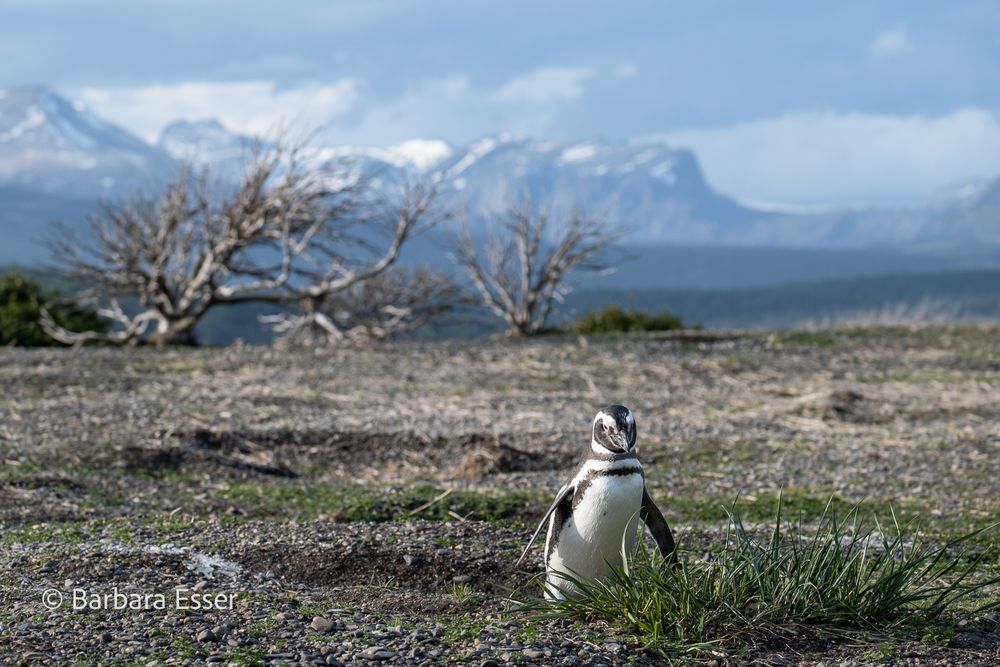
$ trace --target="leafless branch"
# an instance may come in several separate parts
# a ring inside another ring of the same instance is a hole
[[[193,328],[212,305],[250,302],[293,304],[308,300],[318,303],[379,276],[396,262],[403,244],[421,227],[434,219],[435,184],[406,182],[398,198],[378,190],[348,162],[335,162],[318,167],[311,163],[303,145],[277,142],[267,147],[257,147],[236,185],[209,187],[209,174],[185,166],[159,196],[139,194],[106,205],[90,219],[89,234],[80,236],[63,227],[50,243],[56,261],[103,300],[101,306],[119,326],[109,333],[78,335],[62,330],[48,317],[49,333],[58,340],[78,342],[100,341],[116,344],[147,342],[157,344],[193,341]],[[120,306],[105,305],[109,300],[126,298],[138,302],[138,314],[128,316]]]
[[[451,311],[463,299],[463,293],[447,275],[424,268],[410,270],[400,267],[393,267],[348,288],[319,299],[305,298],[293,312],[261,317],[261,321],[270,326],[279,335],[281,344],[296,346],[321,346],[346,341],[363,342],[387,340],[415,330],[433,319]]]
[[[620,236],[621,228],[608,226],[599,219],[590,217],[578,208],[556,220],[551,209],[537,210],[529,197],[511,203],[502,214],[487,219],[486,236],[479,250],[467,220],[463,221],[452,244],[452,258],[468,274],[483,304],[508,324],[510,335],[534,335],[543,330],[551,313],[553,302],[561,301],[573,286],[571,275],[576,272],[605,272],[613,268],[605,257],[606,248]]]

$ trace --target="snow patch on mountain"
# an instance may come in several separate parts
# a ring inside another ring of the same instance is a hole
[[[562,165],[587,161],[591,160],[598,155],[598,147],[591,143],[574,145],[564,149],[561,153],[557,161],[558,164]]]
[[[447,143],[441,140],[414,139],[392,146],[388,150],[389,154],[421,171],[428,171],[450,157],[455,150]]]
[[[473,145],[459,161],[449,169],[449,176],[453,178],[458,176],[478,161],[478,160],[492,152],[499,144],[498,140],[491,137],[486,137]]]

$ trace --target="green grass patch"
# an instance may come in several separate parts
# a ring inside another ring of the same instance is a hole
[[[601,310],[590,313],[578,319],[571,327],[572,332],[582,334],[596,334],[664,331],[678,330],[684,328],[683,322],[679,316],[670,312],[663,312],[653,314],[636,310],[626,310],[616,305],[612,305]]]
[[[773,519],[780,506],[783,515],[806,521],[814,521],[832,512],[844,514],[856,505],[835,495],[825,497],[814,495],[802,489],[787,489],[779,492],[740,496],[739,501],[740,516],[743,521],[766,522]],[[667,496],[664,500],[664,509],[668,516],[678,516],[686,521],[709,523],[716,523],[730,520],[731,502],[718,499],[703,499],[687,496]],[[890,506],[888,502],[870,502],[865,505],[877,514],[887,515],[892,511],[904,522],[918,515],[923,508]]]
[[[481,619],[476,619],[470,616],[466,615],[464,616],[454,617],[449,619],[443,629],[443,639],[446,644],[454,644],[471,641],[478,637],[484,628],[488,625],[488,621]]]
[[[410,519],[421,519],[443,521],[454,520],[458,517],[472,520],[495,521],[526,516],[535,506],[535,496],[521,492],[505,494],[473,491],[449,491],[429,485],[419,485],[407,489],[383,491],[355,486],[337,486],[289,482],[265,484],[239,484],[220,491],[221,496],[252,515],[281,516],[285,515],[314,517],[326,514],[340,520],[355,522],[380,522]]]
[[[253,666],[265,664],[266,655],[263,650],[255,647],[249,647],[240,649],[232,653],[227,656],[228,664],[232,664],[244,666]]]
[[[788,345],[794,345],[808,347],[826,348],[833,347],[836,343],[836,337],[828,332],[822,331],[798,330],[794,331],[781,332],[777,334],[777,342]]]
[[[831,501],[814,527],[783,521],[786,508],[778,498],[768,531],[759,533],[744,526],[742,505],[729,507],[730,526],[723,549],[710,560],[686,561],[682,557],[674,567],[641,547],[628,568],[612,568],[607,582],[584,580],[567,573],[566,584],[578,588],[579,596],[557,601],[529,600],[523,608],[549,616],[606,621],[632,632],[653,649],[669,654],[732,649],[765,637],[783,634],[785,628],[809,626],[821,630],[849,629],[936,632],[944,612],[970,615],[1000,606],[1000,600],[982,595],[1000,585],[1000,576],[983,576],[979,556],[969,552],[967,543],[995,530],[995,525],[936,546],[926,545],[915,522],[900,522],[894,512],[888,525],[854,505],[841,512]]]

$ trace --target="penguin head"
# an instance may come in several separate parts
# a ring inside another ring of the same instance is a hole
[[[627,453],[635,447],[637,432],[633,414],[627,407],[620,405],[612,405],[601,410],[597,413],[593,425],[592,448],[596,451],[603,451],[613,454]]]

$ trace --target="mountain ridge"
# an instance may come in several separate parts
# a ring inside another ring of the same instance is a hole
[[[742,202],[713,188],[692,151],[655,142],[547,141],[501,132],[460,147],[435,139],[414,139],[391,147],[319,146],[311,153],[317,163],[352,158],[382,179],[417,173],[440,177],[442,195],[453,205],[461,204],[476,221],[523,193],[559,209],[581,206],[631,230],[625,240],[632,243],[834,248],[898,248],[927,251],[1000,244],[1000,179],[969,184],[929,199],[927,203],[909,208],[799,210]],[[155,147],[44,86],[0,89],[0,188],[17,188],[21,203],[16,214],[0,211],[0,222],[9,234],[44,221],[31,219],[31,207],[25,204],[25,193],[36,189],[39,197],[108,198],[167,179],[181,161],[192,161],[235,176],[256,139],[236,134],[214,119],[180,120],[166,127]]]

